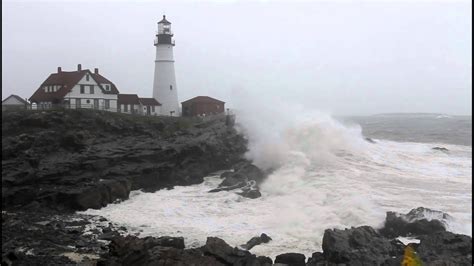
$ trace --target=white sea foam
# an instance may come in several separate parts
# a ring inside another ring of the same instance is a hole
[[[247,156],[262,168],[276,169],[261,186],[262,197],[257,199],[247,199],[230,192],[206,193],[221,181],[217,176],[207,177],[202,184],[159,191],[154,193],[132,192],[129,200],[119,204],[111,204],[99,210],[89,210],[84,213],[101,215],[117,223],[122,224],[144,235],[158,236],[163,235],[184,236],[187,247],[204,245],[207,236],[217,236],[234,246],[243,244],[252,237],[265,232],[274,240],[253,248],[251,252],[261,255],[274,256],[286,252],[301,252],[308,256],[315,251],[320,251],[324,230],[328,228],[344,228],[363,225],[382,226],[386,211],[408,212],[412,208],[421,206],[446,212],[454,218],[448,224],[450,231],[471,235],[472,216],[471,211],[472,185],[472,147],[441,144],[450,150],[448,154],[431,149],[438,144],[404,143],[380,140],[374,144],[364,141],[359,127],[345,127],[326,115],[307,113],[294,120],[290,115],[273,115],[263,112],[258,115],[242,113],[237,121],[241,130],[248,135],[250,144]]]

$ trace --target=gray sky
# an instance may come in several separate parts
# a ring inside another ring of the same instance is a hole
[[[339,1],[271,2],[267,1],[175,2],[144,1],[140,2],[112,1],[10,1],[2,2],[2,99],[13,93],[25,98],[30,97],[43,81],[60,66],[66,71],[76,69],[78,62],[85,68],[99,68],[102,74],[114,82],[122,93],[135,93],[142,97],[152,97],[155,49],[153,40],[158,21],[165,12],[175,34],[175,64],[178,92],[180,102],[199,95],[207,95],[227,102],[227,107],[236,108],[234,97],[242,91],[270,105],[268,99],[276,98],[339,115],[358,115],[391,112],[431,112],[455,114],[470,114],[472,109],[472,59],[472,14],[470,1],[383,1],[373,2]]]

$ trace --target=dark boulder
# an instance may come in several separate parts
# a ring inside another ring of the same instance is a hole
[[[235,172],[227,171],[225,172],[223,172],[220,176],[221,180],[222,179],[232,176],[234,173]]]
[[[289,266],[305,266],[306,257],[302,254],[298,253],[284,253],[286,254],[281,254],[276,256],[275,260],[275,264],[279,263],[281,264],[285,264]]]
[[[264,175],[263,171],[261,170],[256,166],[250,163],[249,163],[239,167],[236,171],[236,173],[241,175],[245,177],[248,180],[253,180],[257,182],[257,184],[260,184],[263,180],[265,176]]]
[[[229,175],[226,177],[224,179],[218,186],[219,188],[224,187],[241,187],[245,186],[248,180],[246,177],[238,173],[234,173],[231,175]]]
[[[442,147],[434,147],[431,149],[440,151],[445,152],[449,152],[449,149]]]
[[[365,138],[365,139],[367,142],[375,144],[377,142],[372,139],[368,137]]]
[[[250,189],[252,190],[244,190],[243,192],[237,193],[237,194],[247,198],[254,199],[261,197],[261,194],[259,190],[255,189]]]
[[[138,238],[131,235],[126,237],[118,237],[112,240],[109,246],[109,255],[105,256],[103,264],[108,265],[189,265],[225,265],[212,257],[205,256],[200,249],[184,249],[184,242],[182,238],[173,238],[169,237],[155,238],[151,237],[143,238]]]
[[[416,251],[421,260],[428,265],[472,265],[472,238],[466,235],[456,234],[449,232],[437,232],[420,237],[420,243],[416,249]]]
[[[370,226],[362,226],[360,227],[342,230],[334,229],[327,229],[324,233],[322,247],[324,255],[328,262],[337,263],[350,263],[350,265],[379,265],[391,257],[403,254],[403,252],[398,245],[396,245],[380,235]]]
[[[249,240],[246,244],[241,245],[241,247],[247,250],[249,250],[255,246],[263,243],[267,243],[272,240],[269,236],[264,233],[263,232],[260,236],[254,237]]]
[[[254,266],[262,265],[266,265],[266,262],[268,262],[268,258],[262,257],[257,258],[256,256],[247,251],[236,248],[233,248],[227,244],[224,240],[214,237],[208,237],[205,245],[201,248],[205,255],[214,257],[219,261],[227,265],[256,265]]]
[[[446,221],[452,219],[448,214],[438,211],[426,208],[420,207],[411,210],[408,214],[401,214],[394,212],[387,212],[384,226],[379,231],[379,233],[386,237],[391,238],[402,236],[416,236],[429,234],[437,232],[446,231]],[[437,217],[438,219],[429,220],[425,217]]]
[[[306,266],[324,266],[328,265],[328,263],[325,258],[323,253],[321,252],[314,252],[310,258],[309,258],[307,263]]]

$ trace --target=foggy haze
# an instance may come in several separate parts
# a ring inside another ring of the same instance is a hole
[[[28,99],[45,79],[61,65],[63,71],[75,71],[78,64],[90,69],[99,68],[101,73],[116,84],[121,93],[133,93],[143,97],[152,97],[155,50],[153,41],[158,22],[164,13],[171,23],[176,43],[174,51],[179,102],[200,95],[206,95],[225,101],[226,107],[237,108],[245,101],[234,99],[243,92],[262,104],[271,105],[274,98],[339,115],[358,115],[395,112],[429,112],[455,114],[470,114],[472,89],[472,38],[471,3],[467,1],[445,2],[410,1],[390,2],[278,2],[179,2],[76,2],[4,1],[2,12],[2,99],[13,93]]]

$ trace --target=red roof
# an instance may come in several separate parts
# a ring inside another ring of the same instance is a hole
[[[101,75],[100,74],[92,73],[94,80],[100,84],[102,83],[106,83],[111,84],[111,88],[109,91],[103,90],[104,94],[119,94],[119,92],[114,83],[113,83],[109,80]]]
[[[9,96],[2,101],[2,103],[6,101],[8,99],[12,97],[16,99],[22,103],[24,104],[28,104],[29,103],[17,95],[12,94],[12,95]]]
[[[160,104],[156,99],[152,98],[139,98],[140,103],[147,106],[161,106],[161,102]]]
[[[186,101],[182,102],[182,104],[187,103],[192,103],[190,102],[199,103],[225,103],[225,102],[212,98],[208,96],[198,96],[196,97],[195,97]]]
[[[61,101],[64,97],[83,77],[88,72],[94,80],[98,83],[100,88],[104,94],[118,94],[119,92],[115,85],[107,79],[99,74],[92,73],[90,70],[86,69],[85,70],[75,71],[65,72],[67,71],[62,71],[58,73],[54,73],[49,76],[29,99],[31,102],[50,101]],[[54,92],[46,92],[42,87],[46,85],[58,85],[62,86],[56,91]],[[100,84],[101,83],[111,83],[111,90],[106,92]]]
[[[139,105],[140,103],[138,95],[134,94],[118,94],[118,104],[135,104]]]

